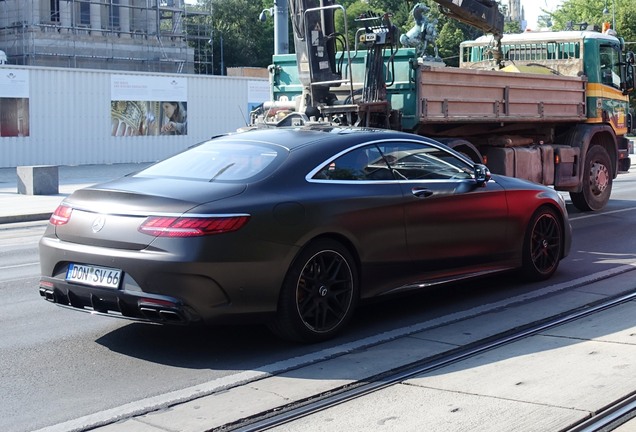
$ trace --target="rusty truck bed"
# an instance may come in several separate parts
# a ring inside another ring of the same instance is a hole
[[[438,68],[427,66],[421,66],[419,80],[419,117],[421,123],[490,122],[535,122],[542,119],[552,122],[584,121],[586,117],[586,78],[579,77],[451,68]]]

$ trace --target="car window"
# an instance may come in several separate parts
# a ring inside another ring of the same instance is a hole
[[[432,145],[416,143],[387,143],[378,146],[382,153],[384,159],[388,164],[395,176],[400,179],[412,180],[433,179],[472,179],[472,167],[452,153]]]
[[[167,177],[200,180],[207,181],[242,181],[260,174],[274,161],[279,154],[276,150],[270,147],[256,143],[230,142],[221,142],[209,141],[151,166],[135,175],[140,176]]]
[[[382,157],[381,153],[376,146],[372,145],[355,149],[344,154],[338,157],[321,168],[313,178],[324,180],[345,180],[362,181],[385,180],[395,180],[386,162]]]

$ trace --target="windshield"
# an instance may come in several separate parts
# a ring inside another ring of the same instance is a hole
[[[248,142],[224,142],[209,141],[151,166],[135,175],[137,177],[164,177],[208,181],[243,181],[261,174],[279,155],[279,150],[263,144]]]

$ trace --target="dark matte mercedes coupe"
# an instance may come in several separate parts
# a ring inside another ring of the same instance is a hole
[[[571,230],[563,197],[550,188],[518,179],[490,174],[485,165],[475,163],[434,140],[407,133],[368,129],[307,126],[295,128],[258,129],[214,138],[120,179],[81,189],[65,198],[53,214],[40,244],[41,269],[40,294],[49,301],[75,309],[159,323],[204,324],[261,321],[285,339],[313,342],[331,338],[349,322],[358,301],[505,271],[516,271],[535,281],[549,278],[570,250]]]

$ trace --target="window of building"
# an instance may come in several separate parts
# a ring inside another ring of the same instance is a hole
[[[50,0],[50,20],[54,22],[59,22],[60,20],[60,1],[58,0]]]
[[[90,4],[88,0],[85,0],[79,4],[79,10],[80,24],[83,25],[90,25]]]
[[[114,29],[118,29],[120,26],[120,11],[119,0],[110,0],[111,2],[109,10],[109,24],[110,28]]]

